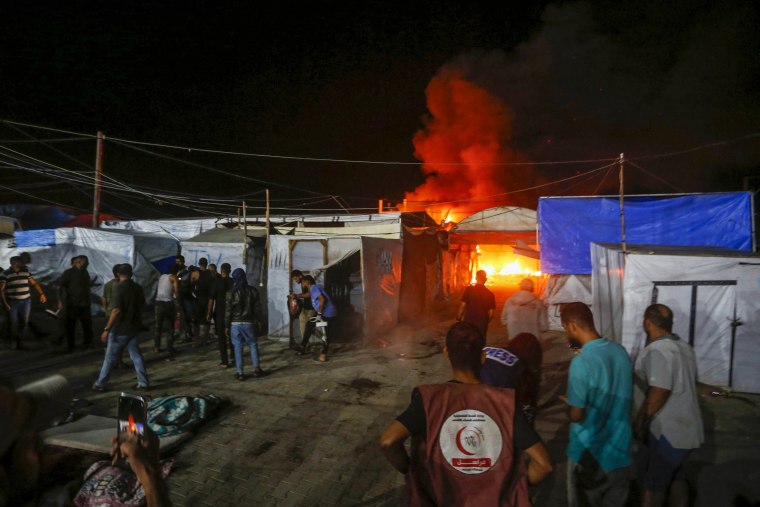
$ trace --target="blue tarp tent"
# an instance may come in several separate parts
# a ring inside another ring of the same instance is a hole
[[[624,201],[626,242],[632,244],[722,247],[742,251],[753,250],[752,227],[752,198],[749,192],[665,196],[627,196]],[[538,215],[541,256],[541,272],[548,274],[590,274],[592,270],[590,251],[590,243],[622,243],[619,197],[544,197],[539,200]]]

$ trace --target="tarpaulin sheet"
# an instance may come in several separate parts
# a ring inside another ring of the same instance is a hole
[[[42,246],[53,246],[56,242],[56,238],[55,229],[38,229],[40,230],[20,231],[16,231],[14,235],[15,235],[16,246],[20,248]]]
[[[177,242],[167,235],[137,234],[131,232],[97,229],[75,228],[59,228],[46,230],[26,231],[21,235],[24,239],[24,245],[0,246],[0,266],[8,266],[10,257],[25,252],[32,255],[31,272],[40,283],[47,286],[54,284],[71,264],[71,257],[85,254],[89,260],[88,273],[95,278],[96,285],[92,287],[93,303],[99,303],[104,283],[113,278],[112,269],[115,264],[126,263],[132,264],[134,272],[134,280],[143,287],[147,301],[152,302],[155,292],[159,274],[153,264],[176,256]]]
[[[626,242],[631,244],[705,246],[723,247],[743,251],[752,251],[752,219],[751,192],[700,194],[677,196],[626,197],[624,201]],[[590,255],[590,243],[621,243],[620,203],[618,197],[571,197],[567,198],[540,198],[538,211],[541,258],[541,272],[549,274],[590,274],[592,270]]]

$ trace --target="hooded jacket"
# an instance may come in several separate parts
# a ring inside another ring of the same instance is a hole
[[[511,296],[504,305],[501,316],[501,322],[507,326],[509,340],[522,333],[528,333],[540,338],[542,332],[548,329],[548,321],[546,309],[543,303],[535,297],[533,293],[525,290],[520,290]]]

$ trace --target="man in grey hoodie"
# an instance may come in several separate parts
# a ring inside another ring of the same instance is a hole
[[[508,337],[510,340],[521,333],[528,333],[539,338],[544,330],[548,330],[548,320],[546,308],[542,301],[538,300],[533,293],[534,287],[533,280],[526,278],[519,283],[520,289],[507,300],[503,308],[501,316],[501,322],[507,327]]]

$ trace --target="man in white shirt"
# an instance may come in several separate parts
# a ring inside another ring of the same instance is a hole
[[[520,289],[507,300],[502,310],[501,321],[507,328],[508,336],[510,340],[519,334],[528,333],[540,339],[542,331],[548,330],[548,320],[546,308],[542,302],[534,296],[534,283],[530,278],[524,278],[519,285]]]
[[[696,386],[697,367],[695,354],[691,346],[672,333],[673,315],[671,309],[664,305],[654,304],[647,308],[644,315],[644,328],[648,337],[646,346],[637,357],[634,370],[636,386],[646,393],[638,409],[634,428],[637,438],[644,443],[639,461],[642,492],[642,506],[663,506],[670,490],[670,505],[686,506],[688,502],[688,490],[682,469],[691,450],[700,447],[704,440],[703,427]]]

